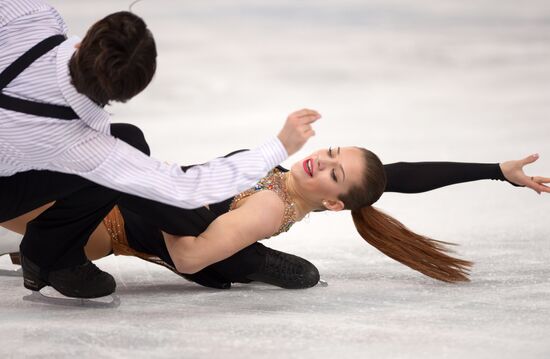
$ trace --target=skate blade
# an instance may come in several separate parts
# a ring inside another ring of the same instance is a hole
[[[317,285],[317,286],[324,287],[328,287],[328,282],[324,281],[325,280],[320,279]]]
[[[23,300],[36,303],[41,303],[45,304],[70,307],[91,308],[118,308],[121,302],[119,297],[113,294],[104,297],[87,299],[89,298],[73,298],[64,296],[51,287],[47,287],[38,292],[34,291],[28,295],[23,297]]]
[[[11,270],[5,269],[0,269],[0,277],[21,277],[23,276],[22,269],[20,268]]]

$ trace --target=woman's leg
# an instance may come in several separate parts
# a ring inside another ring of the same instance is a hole
[[[0,227],[6,228],[5,230],[0,228],[0,234],[3,238],[0,241],[0,255],[10,254],[11,259],[13,264],[20,264],[20,260],[19,249],[22,237],[20,236],[25,234],[25,230],[28,223],[33,220],[55,203],[52,202],[45,205],[6,222],[0,223]],[[112,249],[110,238],[106,228],[101,222],[94,231],[87,242],[85,248],[85,253],[88,260],[96,260],[104,257],[110,254]]]

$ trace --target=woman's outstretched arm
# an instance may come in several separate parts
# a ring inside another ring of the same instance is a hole
[[[524,186],[532,189],[539,193],[550,192],[550,188],[544,184],[550,182],[549,178],[537,176],[529,177],[523,171],[524,166],[534,162],[538,159],[538,155],[532,155],[520,160],[515,160],[491,164],[448,162],[418,162],[414,163],[402,162],[384,165],[387,177],[387,184],[385,192],[416,193],[424,192],[455,184],[486,179],[506,181],[515,186]]]
[[[384,166],[387,178],[387,184],[385,192],[416,193],[420,193],[455,184],[486,179],[506,181],[498,163],[492,164],[448,162],[400,162],[385,165]]]

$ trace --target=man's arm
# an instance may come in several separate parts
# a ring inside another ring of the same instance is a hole
[[[249,188],[273,167],[286,158],[286,152],[280,141],[274,138],[254,149],[226,158],[218,158],[204,164],[191,167],[185,172],[176,164],[169,165],[163,161],[151,158],[124,142],[107,135],[99,134],[95,140],[84,143],[70,150],[51,166],[53,170],[75,174],[109,188],[183,208],[196,208],[228,198]],[[89,159],[90,153],[95,155]]]
[[[178,164],[169,165],[162,161],[149,157],[127,144],[109,135],[93,131],[93,133],[48,164],[47,169],[78,175],[109,188],[182,208],[195,208],[224,200],[249,188],[289,155],[299,150],[314,133],[310,125],[321,116],[315,111],[305,109],[291,114],[278,136],[273,138],[257,148],[226,158],[218,158],[204,164],[191,167],[184,172]]]

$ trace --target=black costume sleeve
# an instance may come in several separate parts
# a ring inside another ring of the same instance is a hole
[[[498,164],[465,163],[453,162],[416,162],[414,163],[404,162],[383,165],[387,176],[387,184],[385,192],[413,193],[419,193],[428,191],[450,185],[467,182],[487,179],[505,181],[515,186],[517,186],[506,180]]]

